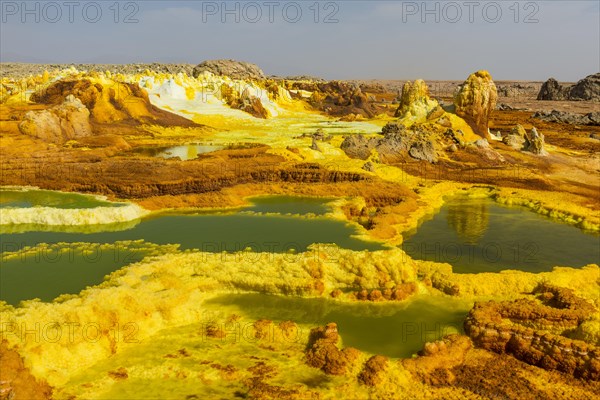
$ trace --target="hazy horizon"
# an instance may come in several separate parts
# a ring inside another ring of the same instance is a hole
[[[141,2],[114,2],[74,2],[72,10],[57,1],[28,2],[3,1],[0,46],[0,61],[58,64],[77,64],[184,63],[197,64],[204,60],[226,58],[256,63],[269,75],[309,75],[330,79],[369,79],[398,80],[422,78],[428,80],[463,80],[469,73],[481,69],[488,69],[496,80],[544,81],[550,77],[566,82],[573,82],[600,71],[600,6],[598,0],[584,1],[555,1],[517,2],[410,1],[266,2],[149,1]]]

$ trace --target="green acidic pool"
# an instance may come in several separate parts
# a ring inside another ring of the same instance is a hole
[[[99,207],[116,207],[125,205],[125,203],[118,203],[102,200],[94,196],[75,193],[70,193],[45,190],[22,190],[0,189],[0,208],[19,208],[42,207],[48,207],[66,209],[83,209]]]
[[[332,198],[327,199],[306,197],[284,196],[262,196],[260,197],[255,197],[250,200],[253,204],[249,207],[245,208],[246,211],[250,211],[258,213],[298,214],[303,215],[309,214],[322,215],[332,210],[327,204],[328,201],[332,201]]]
[[[239,295],[226,295],[207,301],[208,306],[217,305],[221,312],[230,311],[239,313],[255,320],[266,319],[278,322],[289,320],[301,325],[314,326],[335,322],[343,341],[343,346],[355,347],[363,351],[395,357],[408,357],[422,349],[425,343],[439,339],[445,335],[462,332],[463,321],[472,305],[466,301],[447,298],[429,297],[422,296],[408,302],[396,303],[391,302],[378,304],[368,302],[342,303],[326,299],[312,299],[276,296],[260,294],[243,294]]]
[[[157,244],[179,244],[181,249],[194,249],[211,252],[227,251],[231,252],[244,250],[248,247],[257,252],[286,252],[292,250],[299,252],[304,251],[311,243],[334,243],[343,248],[358,250],[375,250],[382,249],[382,244],[367,242],[352,237],[356,232],[352,226],[339,221],[322,218],[301,218],[285,216],[272,216],[233,214],[211,215],[166,215],[147,218],[131,229],[121,231],[88,233],[56,232],[42,232],[38,231],[8,234],[3,234],[0,239],[2,251],[14,251],[26,246],[33,246],[39,243],[79,242],[104,243],[127,240],[141,240]]]
[[[520,207],[501,206],[489,198],[472,198],[465,196],[458,196],[449,200],[438,213],[418,227],[415,233],[410,234],[401,247],[414,258],[440,262],[446,262],[452,265],[454,272],[463,273],[494,272],[509,269],[516,269],[531,272],[549,271],[555,266],[581,267],[591,263],[600,263],[600,235],[584,232],[576,227],[555,222],[548,218]]]
[[[176,245],[181,250],[194,249],[212,253],[244,251],[282,253],[291,251],[303,253],[312,243],[334,243],[341,247],[356,250],[378,250],[384,248],[379,244],[360,240],[354,237],[356,230],[351,225],[325,218],[305,218],[285,216],[237,213],[231,214],[156,215],[131,226],[120,225],[119,229],[97,230],[74,230],[70,227],[53,227],[53,231],[32,230],[22,231],[0,227],[0,251],[4,255],[0,267],[0,299],[15,305],[20,300],[35,298],[51,300],[60,294],[78,292],[88,286],[101,283],[105,275],[144,257],[147,253],[137,248],[128,248],[126,257],[115,257],[115,252],[109,248],[117,242],[139,241],[149,245]],[[327,211],[323,200],[307,199],[307,200],[284,197],[281,204],[271,198],[259,199],[251,210],[265,212],[283,212],[297,206],[301,212],[317,214]],[[86,256],[73,247],[73,243],[85,243],[96,246],[103,245],[104,250],[97,255]],[[27,247],[34,247],[33,253],[23,256],[20,251]],[[50,252],[41,243],[53,245]]]
[[[122,242],[108,245],[80,243],[40,246],[27,251],[8,253],[3,254],[0,259],[0,299],[12,305],[18,305],[19,301],[37,298],[43,301],[51,301],[62,294],[76,294],[86,287],[101,283],[106,275],[126,265],[139,261],[147,255],[160,253],[161,248],[140,242],[136,243]]]

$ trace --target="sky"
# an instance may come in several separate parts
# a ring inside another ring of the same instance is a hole
[[[472,71],[488,69],[496,80],[545,80],[552,76],[561,81],[575,81],[600,70],[600,0],[578,1],[317,1],[99,1],[14,1],[0,0],[0,58],[1,62],[87,63],[182,62],[196,64],[205,60],[227,58],[257,63],[268,75],[308,75],[332,79],[398,79],[463,80]]]

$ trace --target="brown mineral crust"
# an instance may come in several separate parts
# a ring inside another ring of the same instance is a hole
[[[450,370],[453,377],[451,384],[443,384],[458,389],[462,389],[485,398],[520,399],[528,400],[547,399],[590,399],[596,396],[600,387],[597,382],[574,379],[570,376],[554,370],[550,371],[540,370],[535,367],[528,365],[506,354],[484,354],[479,350],[470,350],[464,363],[454,366]]]
[[[256,320],[253,325],[255,338],[260,339],[267,339],[271,333],[272,325],[273,324],[271,320]]]
[[[269,365],[262,361],[258,361],[252,366],[247,368],[247,371],[251,373],[254,377],[243,380],[243,384],[248,388],[248,393],[244,394],[240,393],[240,397],[262,399],[271,399],[275,400],[282,399],[311,399],[316,397],[313,392],[302,390],[301,385],[296,384],[291,387],[287,387],[271,384],[264,381],[273,378],[279,373],[276,366]]]
[[[284,162],[281,157],[266,153],[269,147],[263,146],[249,149],[230,150],[191,161],[163,160],[127,157],[106,158],[98,153],[102,149],[95,149],[82,153],[74,149],[63,149],[60,153],[60,163],[56,163],[57,151],[53,150],[43,151],[34,157],[17,156],[4,159],[0,166],[0,180],[2,185],[32,185],[46,189],[103,194],[110,198],[135,199],[143,206],[150,209],[181,207],[212,207],[216,204],[224,206],[241,206],[245,204],[243,197],[262,194],[290,194],[316,196],[363,196],[367,206],[376,210],[371,228],[378,238],[392,237],[397,233],[387,224],[386,207],[391,205],[403,215],[416,208],[415,193],[404,186],[362,174],[328,169],[317,164]],[[346,209],[349,219],[353,220],[357,211]]]
[[[240,397],[244,397],[256,399],[283,400],[302,400],[308,398],[315,398],[317,397],[309,395],[307,398],[307,394],[298,388],[287,388],[283,386],[269,384],[260,379],[247,379],[243,382],[248,388],[248,392],[244,394],[240,394]]]
[[[123,367],[121,367],[116,370],[110,371],[108,373],[109,377],[110,377],[115,380],[123,380],[128,378],[129,376],[127,370]]]
[[[43,380],[35,378],[25,366],[21,357],[17,351],[9,347],[6,340],[2,340],[0,344],[0,399],[5,400],[15,400],[24,399],[29,400],[48,399],[52,398],[52,388]]]
[[[572,289],[553,286],[546,284],[540,284],[534,291],[534,293],[539,293],[543,300],[548,305],[552,307],[574,311],[581,316],[579,318],[584,318],[588,315],[596,311],[595,307],[587,301],[575,295],[574,291]]]
[[[42,159],[27,159],[25,165],[17,159],[12,159],[2,163],[2,184],[26,185],[31,184],[50,189],[108,194],[121,198],[142,198],[154,196],[209,192],[244,183],[267,182],[315,183],[324,182],[355,182],[372,179],[357,173],[328,170],[316,164],[305,163],[293,164],[283,164],[280,157],[264,153],[267,147],[247,151],[248,157],[241,157],[243,152],[232,152],[228,157],[225,153],[218,157],[203,158],[190,162],[165,161],[117,158],[99,160],[91,165],[83,160],[59,164]]]
[[[264,361],[258,361],[252,366],[247,368],[247,370],[259,379],[267,379],[272,378],[276,376],[278,372],[276,367],[271,365],[267,365]]]
[[[438,341],[425,344],[423,350],[419,353],[419,357],[415,358],[402,360],[403,366],[421,381],[429,385],[441,385],[446,384],[451,385],[454,380],[454,377],[451,371],[452,368],[463,363],[467,353],[472,347],[471,342],[467,336],[453,334],[455,335],[449,335]]]
[[[209,323],[205,328],[205,332],[208,337],[221,339],[225,337],[226,337],[226,332],[221,329],[218,324],[214,323]]]
[[[286,338],[295,338],[298,332],[298,327],[296,323],[292,321],[283,321],[278,324],[279,328]]]
[[[340,350],[337,346],[339,336],[336,323],[330,323],[325,326],[314,328],[310,331],[308,344],[305,352],[306,358],[306,362],[309,366],[320,369],[327,374],[334,375],[342,375],[346,374],[348,368],[358,357],[359,352],[354,349],[348,349]]]
[[[465,322],[465,331],[477,346],[499,353],[507,353],[529,364],[552,370],[558,370],[582,379],[600,380],[600,349],[593,345],[580,340],[575,340],[560,335],[565,330],[574,329],[585,320],[597,312],[592,305],[574,295],[572,290],[541,284],[534,293],[542,293],[542,304],[533,300],[521,299],[514,301],[476,303]],[[549,327],[553,326],[558,333],[552,333]]]
[[[382,289],[374,289],[369,292],[367,289],[363,289],[354,293],[354,297],[358,300],[366,300],[374,302],[390,300],[401,301],[406,299],[416,292],[417,285],[413,282],[404,283],[398,284],[392,288]]]
[[[455,296],[460,293],[460,286],[450,281],[447,275],[440,273],[434,273],[431,278],[432,287],[439,290],[448,295]]]
[[[164,358],[171,358],[175,359],[180,358],[186,358],[191,356],[191,355],[187,349],[183,348],[181,349],[180,349],[175,353],[174,354],[170,353],[165,355]]]
[[[406,283],[400,284],[393,289],[391,297],[393,300],[397,300],[401,301],[406,299],[415,293],[417,289],[417,285],[413,282]]]
[[[360,383],[369,386],[375,386],[383,382],[384,376],[388,367],[388,358],[380,355],[376,355],[369,358],[357,378]]]
[[[443,340],[426,344],[418,357],[401,360],[402,365],[417,380],[425,384],[429,394],[424,398],[478,398],[525,399],[530,400],[546,398],[575,399],[584,399],[593,398],[600,388],[600,382],[573,378],[572,376],[556,370],[546,370],[530,365],[507,354],[499,354],[472,347],[471,340],[464,335],[447,335]],[[453,389],[449,393],[446,389]]]

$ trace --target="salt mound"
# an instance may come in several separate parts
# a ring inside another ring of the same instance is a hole
[[[62,209],[50,207],[4,208],[0,214],[0,225],[30,224],[49,225],[59,226],[90,225],[107,224],[131,221],[139,219],[150,212],[135,204],[129,204],[121,207],[101,207],[81,209]]]

